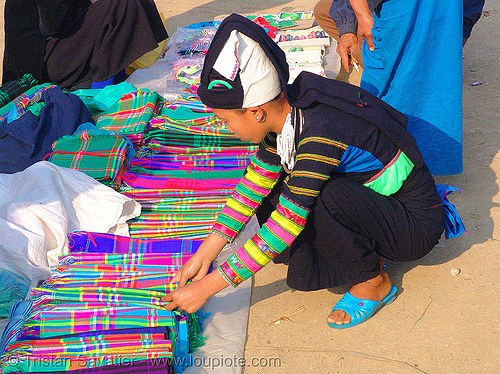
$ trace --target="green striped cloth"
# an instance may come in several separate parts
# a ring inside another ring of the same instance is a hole
[[[68,135],[61,138],[53,145],[53,149],[49,161],[59,166],[75,169],[81,171],[108,186],[113,187],[119,187],[121,183],[121,178],[123,171],[126,166],[127,142],[121,135],[99,130],[95,132],[86,130],[74,135]]]

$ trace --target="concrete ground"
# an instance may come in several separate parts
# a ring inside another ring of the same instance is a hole
[[[498,55],[500,48],[500,0],[487,0],[483,14],[464,49],[463,71],[464,171],[460,176],[436,177],[438,183],[449,184],[462,188],[464,192],[450,197],[459,210],[469,232],[457,239],[443,240],[428,256],[416,262],[390,264],[388,271],[400,292],[395,302],[381,310],[376,317],[361,325],[347,330],[333,330],[326,325],[326,316],[345,290],[340,288],[306,293],[292,290],[285,285],[286,266],[271,264],[256,275],[252,296],[245,356],[249,365],[244,369],[245,374],[270,373],[394,373],[402,374],[421,373],[500,373],[500,324],[496,318],[500,303],[499,251],[500,197],[500,67]],[[170,34],[180,27],[196,22],[210,20],[219,14],[260,12],[267,13],[296,10],[312,10],[315,1],[257,0],[249,1],[225,0],[156,0],[159,10],[164,13]],[[359,75],[345,75],[341,78],[355,84],[359,83]],[[0,36],[0,50],[3,50],[3,27]],[[484,83],[473,87],[469,84],[479,81]]]

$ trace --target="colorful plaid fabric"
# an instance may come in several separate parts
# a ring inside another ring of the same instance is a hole
[[[160,129],[151,129],[147,135],[148,145],[135,155],[130,169],[124,176],[124,182],[120,191],[140,202],[142,206],[141,216],[129,221],[129,230],[132,237],[151,238],[155,237],[193,239],[202,239],[206,237],[217,216],[243,174],[245,168],[257,147],[241,141],[228,131],[223,124],[217,121],[202,126],[189,124],[173,123],[164,118],[157,117],[151,121],[153,126],[160,125]]]
[[[32,302],[28,300],[20,300],[22,301],[15,302],[12,307],[8,323],[5,327],[3,333],[1,337],[0,346],[0,360],[4,353],[5,353],[6,347],[13,343],[17,340],[17,336],[23,325],[27,317],[32,311],[34,306]]]
[[[159,113],[163,113],[162,112],[165,108],[172,109],[176,109],[179,107],[183,107],[188,108],[194,112],[203,113],[213,113],[212,109],[202,103],[197,95],[190,94],[188,93],[184,93],[179,97],[175,100],[170,102],[164,102],[159,108]]]
[[[41,92],[53,87],[56,85],[45,83],[45,84],[37,85],[31,88],[27,91],[17,97],[6,105],[0,108],[0,122],[6,120],[10,115],[14,115],[15,118],[17,118],[27,111],[26,110],[30,102],[35,96],[36,92]]]
[[[174,369],[171,364],[172,360],[171,358],[155,358],[143,361],[133,361],[124,360],[124,362],[112,365],[108,365],[104,366],[85,369],[79,369],[66,371],[67,374],[135,374],[139,373],[144,374],[151,374],[155,373],[162,374],[174,374]],[[29,371],[32,373],[36,374],[40,374],[43,372],[37,372]]]
[[[119,276],[124,272],[159,273],[163,273],[169,271],[176,271],[180,268],[177,266],[148,265],[138,264],[103,264],[82,263],[78,264],[60,264],[53,268],[49,276],[49,279],[53,278],[56,279],[62,274],[68,273],[77,274],[78,272],[83,273],[83,277],[90,272],[113,272]]]
[[[227,198],[232,193],[233,189],[227,188],[228,189],[197,191],[192,190],[164,189],[150,189],[130,188],[121,186],[123,187],[119,191],[139,202],[160,202],[167,198],[174,198],[174,199],[187,197],[188,198],[194,198],[214,196],[224,196]]]
[[[159,239],[158,240],[134,238],[101,233],[94,233],[82,231],[69,232],[68,239],[69,242],[68,247],[70,253],[81,252],[92,252],[121,254],[134,253],[195,253],[202,242],[198,240],[181,240]]]
[[[75,302],[67,303],[47,303],[38,305],[28,317],[21,330],[20,337],[47,338],[90,331],[126,328],[137,328],[163,326],[175,326],[175,316],[173,312],[158,308],[147,308],[143,306],[110,306],[104,302],[94,303]]]
[[[150,121],[156,113],[156,106],[163,100],[156,92],[152,92],[147,89],[138,89],[140,90],[123,95],[120,100],[110,107],[107,111],[97,114],[94,118],[98,127],[103,129],[119,131],[121,133],[128,136],[130,134],[142,134],[148,129]]]
[[[241,146],[253,146],[250,142],[243,141],[235,137],[233,133],[227,130],[226,126],[214,117],[208,122],[190,125],[172,123],[165,119],[155,118],[151,120],[151,129],[146,136],[147,141],[153,140],[162,144],[175,145],[194,147],[218,147]]]
[[[185,225],[181,227],[174,225],[167,227],[160,222],[155,223],[155,225],[149,223],[147,224],[143,224],[132,222],[130,225],[130,234],[133,236],[138,236],[148,238],[162,237],[167,238],[172,238],[181,237],[187,240],[192,239],[204,239],[208,234],[212,226],[212,223],[202,223]]]
[[[121,183],[121,176],[126,165],[126,160],[128,145],[127,141],[120,135],[114,134],[100,130],[95,132],[86,130],[77,134],[64,136],[54,143],[52,152],[49,161],[59,166],[78,170],[111,187],[119,186]]]
[[[0,108],[3,107],[35,85],[37,84],[37,80],[30,74],[25,74],[19,79],[7,82],[0,87]]]
[[[75,288],[85,288],[85,292],[90,292],[90,288],[126,289],[124,288],[156,291],[164,293],[172,292],[178,285],[169,283],[180,268],[192,255],[191,253],[140,253],[136,254],[92,253],[75,253],[60,257],[60,265],[53,269],[44,283],[44,287],[55,289],[64,289],[70,287],[74,294],[72,300],[76,300],[79,296],[75,295],[84,291]],[[101,295],[100,301],[108,300],[105,295]],[[116,303],[120,300],[120,296],[114,295]],[[137,302],[144,302],[144,299],[137,299]],[[135,294],[130,297],[144,296]],[[136,299],[125,298],[130,301]]]
[[[135,327],[96,331],[85,329],[75,334],[62,328],[57,338],[46,338],[39,341],[40,333],[48,329],[40,329],[40,325],[55,323],[42,318],[49,311],[59,311],[71,312],[74,319],[80,323],[78,312],[83,306],[88,309],[98,308],[102,310],[118,304],[101,302],[97,303],[68,303],[43,300],[38,292],[36,305],[31,301],[18,302],[13,309],[17,314],[12,316],[11,320],[4,333],[0,348],[0,372],[43,372],[50,373],[85,368],[90,372],[99,373],[108,370],[119,370],[121,366],[137,366],[146,370],[160,368],[169,374],[173,362],[180,373],[191,361],[189,352],[203,344],[201,329],[202,315],[186,316],[186,313],[172,312],[175,318],[167,324],[158,323],[155,327]],[[148,291],[128,289],[124,291],[133,294],[156,294]],[[175,352],[176,360],[172,362],[172,346],[167,340],[175,341]],[[67,325],[59,316],[53,319],[62,327]],[[28,322],[23,325],[16,323],[17,315],[22,322],[28,317]],[[166,344],[170,347],[165,353],[160,345]],[[26,326],[34,320],[39,320],[33,326]],[[90,370],[100,365],[104,370]],[[84,324],[92,324],[85,317]],[[28,337],[37,341],[25,341]],[[120,310],[125,308],[116,307],[112,310]],[[106,328],[114,328],[111,323]],[[15,339],[5,338],[12,335]],[[97,315],[92,310],[90,314]]]
[[[181,267],[191,256],[191,254],[171,253],[164,254],[150,253],[128,254],[87,253],[77,253],[60,256],[59,261],[66,264],[117,264],[129,265],[134,264],[169,266],[174,266]]]
[[[189,107],[180,105],[174,106],[170,105],[166,106],[164,105],[159,107],[159,111],[157,117],[152,122],[152,126],[157,126],[162,121],[157,121],[157,119],[161,119],[161,120],[171,124],[186,125],[204,125],[214,123],[218,121],[217,117],[212,113],[203,111],[199,112],[190,109]]]

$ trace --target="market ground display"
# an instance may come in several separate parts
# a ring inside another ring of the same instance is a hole
[[[337,289],[307,293],[291,290],[285,285],[286,266],[271,264],[256,275],[252,295],[245,356],[245,373],[450,373],[495,373],[500,370],[499,343],[499,329],[495,313],[499,301],[498,250],[499,190],[499,114],[496,106],[500,103],[498,61],[500,23],[499,18],[500,0],[486,1],[484,12],[464,50],[463,71],[464,137],[465,173],[451,177],[437,177],[437,182],[460,187],[465,192],[452,196],[470,233],[457,239],[441,242],[433,252],[420,261],[402,264],[389,264],[388,272],[401,292],[396,301],[364,325],[343,331],[334,331],[326,326],[326,315],[345,290]],[[250,3],[235,1],[158,1],[158,9],[164,14],[169,32],[194,22],[210,20],[220,14],[283,11],[313,9],[314,2],[300,0],[288,2],[258,0]],[[354,73],[349,76],[343,75],[339,78],[359,83],[359,75]],[[232,360],[234,367],[242,362]]]

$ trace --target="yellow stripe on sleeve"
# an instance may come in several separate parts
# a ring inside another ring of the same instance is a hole
[[[251,182],[263,188],[269,189],[270,191],[276,182],[276,180],[265,177],[259,174],[254,170],[252,168],[248,168],[246,173],[245,178]]]
[[[229,198],[227,202],[226,201],[226,206],[234,210],[239,213],[249,217],[253,215],[253,209],[249,207],[237,200],[233,198]]]

